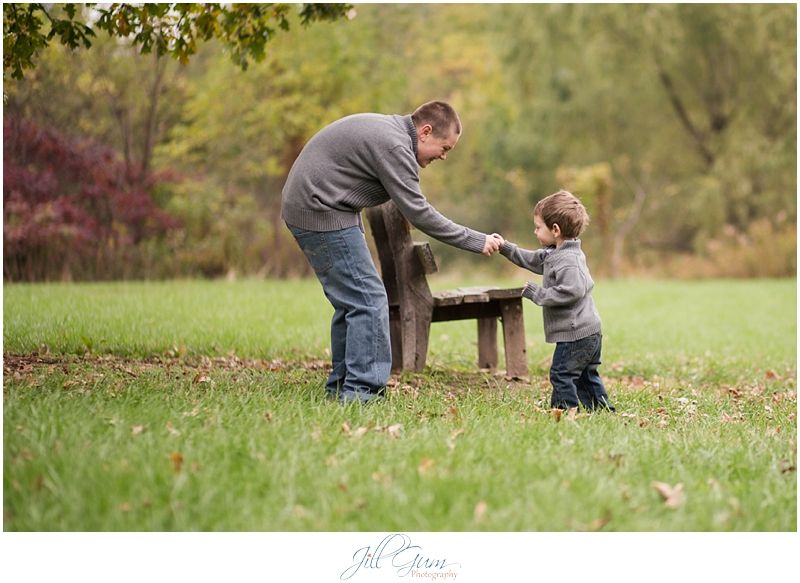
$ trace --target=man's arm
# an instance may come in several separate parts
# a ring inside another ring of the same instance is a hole
[[[438,212],[427,200],[420,190],[417,162],[412,153],[402,146],[396,146],[390,150],[385,159],[377,160],[377,171],[379,179],[389,195],[405,218],[419,230],[438,240],[461,249],[489,255],[498,250],[500,244],[493,237],[458,224]]]

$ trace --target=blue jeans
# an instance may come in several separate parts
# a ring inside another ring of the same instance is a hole
[[[550,379],[553,389],[550,405],[554,408],[567,409],[580,405],[589,410],[601,408],[615,410],[609,399],[597,369],[601,362],[602,335],[599,333],[576,341],[557,343],[550,372]]]
[[[332,371],[326,383],[327,393],[344,401],[368,401],[382,395],[391,371],[392,358],[389,331],[389,308],[385,288],[372,259],[364,235],[359,227],[326,232],[308,231],[289,225],[290,230],[309,261],[327,297],[334,309],[331,325],[331,341]]]

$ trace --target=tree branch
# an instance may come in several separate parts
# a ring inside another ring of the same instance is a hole
[[[656,52],[655,54],[655,62],[660,80],[666,91],[671,104],[683,126],[694,140],[697,147],[704,160],[709,167],[713,165],[715,157],[709,148],[706,142],[706,137],[703,132],[698,129],[692,121],[676,89],[671,77],[662,64]]]

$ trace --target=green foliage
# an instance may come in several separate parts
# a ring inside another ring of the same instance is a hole
[[[100,5],[92,3],[83,5],[95,13],[91,21],[82,11],[76,20],[76,4],[63,4],[64,18],[59,17],[51,5],[36,3],[24,4],[4,3],[4,77],[8,70],[14,79],[24,78],[24,70],[33,68],[40,52],[56,37],[60,43],[72,49],[91,46],[95,28],[107,32],[109,36],[127,39],[144,54],[170,55],[184,64],[195,53],[199,42],[217,38],[231,51],[231,60],[243,69],[247,69],[251,60],[258,62],[264,58],[266,45],[276,33],[276,27],[284,31],[289,29],[290,4],[242,4],[224,5],[216,3],[146,3],[139,5],[119,3]],[[300,10],[300,18],[303,26],[319,20],[334,20],[343,16],[352,8],[346,4],[303,4]],[[43,29],[46,20],[50,30]]]

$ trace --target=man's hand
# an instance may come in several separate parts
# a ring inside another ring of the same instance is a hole
[[[492,235],[487,235],[482,253],[486,256],[490,256],[497,252],[500,248],[502,243],[496,238]]]
[[[499,246],[498,250],[502,247],[505,242],[504,238],[499,234],[497,233],[493,233],[490,235],[494,238],[499,241],[500,248]]]

